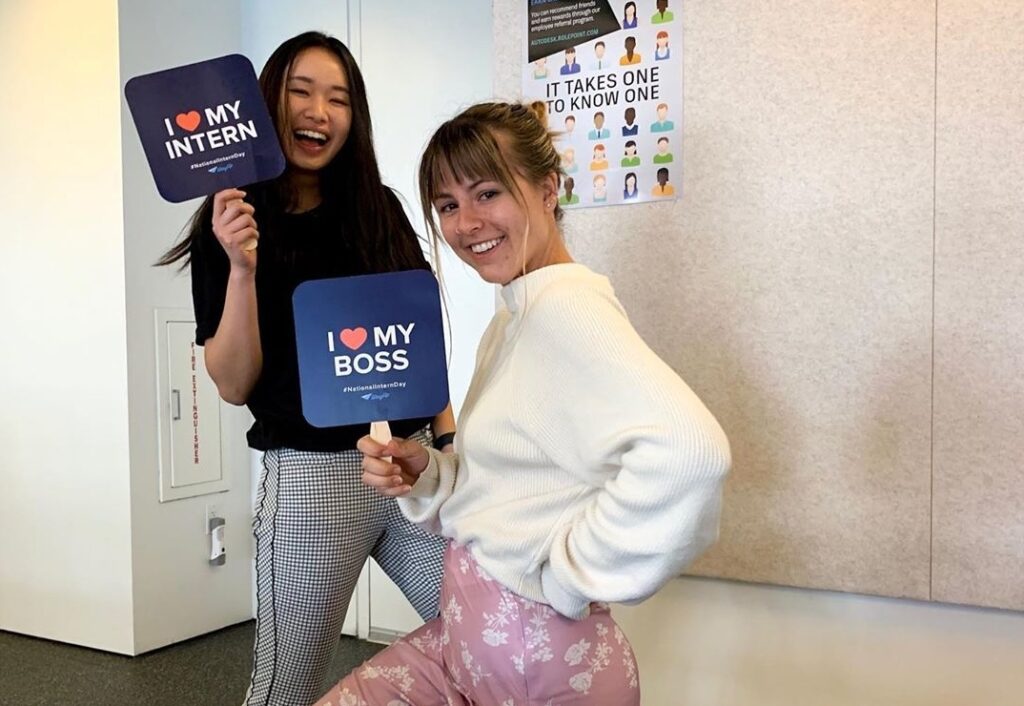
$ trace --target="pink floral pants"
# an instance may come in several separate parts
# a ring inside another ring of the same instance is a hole
[[[334,686],[315,706],[552,706],[564,704],[583,706],[640,706],[637,666],[630,645],[604,604],[592,604],[590,616],[578,622],[564,617],[546,605],[520,597],[489,577],[478,565],[467,549],[452,542],[446,550],[440,615],[375,656]]]

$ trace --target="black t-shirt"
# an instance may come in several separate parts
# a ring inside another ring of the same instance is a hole
[[[337,230],[337,219],[330,218],[325,206],[304,213],[280,215],[269,230],[262,221],[255,284],[263,361],[261,374],[246,403],[256,420],[246,437],[253,449],[291,448],[312,451],[340,451],[354,448],[356,440],[368,433],[369,424],[326,428],[313,427],[302,416],[292,301],[293,291],[300,282],[314,279],[365,274],[364,270],[346,244],[345,234]],[[207,224],[191,246],[192,294],[197,327],[196,344],[201,345],[216,333],[223,311],[230,265],[227,255]],[[392,432],[397,436],[407,437],[426,426],[431,419],[415,419],[391,422]]]

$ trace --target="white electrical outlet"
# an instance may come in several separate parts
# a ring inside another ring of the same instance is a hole
[[[210,520],[215,517],[222,517],[219,504],[210,503],[205,506],[204,529],[205,534],[210,535]]]

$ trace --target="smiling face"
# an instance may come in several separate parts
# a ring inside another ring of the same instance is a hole
[[[321,47],[312,47],[299,53],[293,61],[284,86],[287,120],[281,131],[281,141],[289,165],[296,171],[316,172],[328,165],[342,149],[348,136],[352,120],[347,77],[339,59],[330,51]]]
[[[451,176],[441,182],[438,196],[433,201],[442,235],[457,256],[473,268],[487,282],[504,285],[523,274],[562,260],[561,255],[564,250],[553,215],[557,194],[557,177],[553,173],[540,184],[533,184],[517,174],[512,177],[522,196],[508,189],[496,178],[467,177],[459,180]]]

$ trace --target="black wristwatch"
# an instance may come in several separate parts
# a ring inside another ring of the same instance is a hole
[[[444,447],[454,442],[455,432],[448,432],[435,437],[433,443],[433,447],[438,450],[443,450]]]

